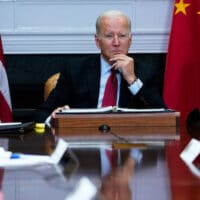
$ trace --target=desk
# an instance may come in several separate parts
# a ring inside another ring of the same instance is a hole
[[[132,140],[156,140],[175,139],[179,139],[179,123],[180,113],[167,111],[168,112],[160,112],[138,113],[120,113],[116,112],[112,113],[95,113],[89,114],[85,113],[77,114],[63,114],[61,113],[56,115],[52,122],[52,126],[56,135],[65,136],[72,141],[72,140],[80,142],[80,140],[98,141],[102,140],[108,140],[110,135],[113,136],[112,140],[115,138],[119,139],[119,137],[129,141]]]
[[[125,183],[127,177],[121,177],[119,173],[115,180],[125,180],[125,182],[121,181],[119,185],[115,181],[115,184],[110,181],[106,182],[106,178],[102,176],[102,155],[100,149],[111,148],[114,144],[124,142],[121,138],[117,138],[110,134],[103,138],[99,144],[96,140],[86,142],[90,136],[86,138],[85,142],[78,145],[66,135],[56,135],[52,134],[51,130],[46,130],[45,134],[37,134],[34,132],[26,133],[25,135],[4,137],[0,137],[0,145],[14,152],[19,152],[41,154],[51,154],[54,148],[58,137],[62,137],[67,141],[72,144],[69,149],[58,169],[48,166],[40,166],[36,167],[12,170],[5,169],[0,171],[3,175],[2,182],[2,191],[5,200],[30,200],[34,199],[41,200],[46,199],[51,200],[68,200],[69,196],[75,192],[78,184],[83,177],[87,178],[99,191],[103,183],[106,183],[100,193],[106,194],[106,189],[112,190],[113,194],[120,191],[123,195],[123,200],[129,199],[136,200],[154,199],[165,200],[187,200],[200,199],[200,183],[199,179],[195,177],[179,158],[179,153],[182,148],[183,150],[182,141],[163,138],[157,141],[148,140],[142,141],[136,140],[133,146],[118,146],[119,158],[117,169],[122,169],[129,157],[131,150],[138,146],[142,156],[140,162],[134,164],[134,169],[128,178],[130,182],[130,189]],[[115,185],[118,189],[116,191]]]

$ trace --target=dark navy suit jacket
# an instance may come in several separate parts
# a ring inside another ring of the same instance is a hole
[[[97,108],[98,99],[100,82],[100,55],[93,55],[86,57],[80,58],[76,60],[70,61],[61,72],[60,77],[57,84],[55,89],[51,93],[46,101],[40,106],[36,112],[35,118],[36,122],[44,122],[46,118],[50,115],[52,111],[56,108],[67,104],[72,108]],[[166,107],[159,93],[156,81],[156,67],[135,61],[135,70],[136,76],[140,78],[144,85],[143,86],[137,95],[132,95],[129,90],[127,82],[122,78],[120,89],[119,107],[134,108],[153,108]]]

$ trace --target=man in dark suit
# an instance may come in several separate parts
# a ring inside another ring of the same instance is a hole
[[[96,55],[82,58],[69,62],[60,74],[60,77],[56,86],[47,99],[39,108],[36,113],[36,122],[44,122],[48,116],[54,117],[55,113],[65,108],[94,108],[101,107],[106,83],[108,78],[111,73],[111,69],[117,71],[117,79],[118,85],[116,105],[120,107],[137,108],[153,108],[166,107],[158,91],[156,83],[156,68],[152,66],[147,66],[146,64],[135,61],[134,58],[128,55],[128,51],[132,42],[131,23],[129,18],[120,11],[106,11],[97,18],[95,40],[97,46],[100,50],[100,55]]]

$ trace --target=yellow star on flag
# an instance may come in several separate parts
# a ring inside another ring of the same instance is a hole
[[[175,10],[175,15],[181,12],[185,15],[186,15],[186,9],[189,5],[190,7],[190,3],[185,3],[184,0],[181,0],[177,3],[175,3],[176,11]]]

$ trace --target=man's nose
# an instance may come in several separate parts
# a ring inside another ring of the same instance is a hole
[[[119,45],[119,39],[118,35],[115,35],[113,39],[113,44],[115,45]]]

